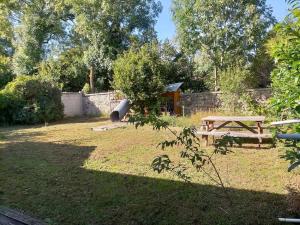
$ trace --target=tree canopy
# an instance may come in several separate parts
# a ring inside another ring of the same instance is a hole
[[[141,45],[151,41],[157,37],[154,28],[158,15],[161,11],[162,7],[158,0],[140,0],[118,1],[100,0],[94,1],[90,0],[86,1],[80,0],[30,0],[26,1],[16,0],[5,0],[0,2],[0,29],[0,66],[1,78],[7,73],[12,72],[16,75],[35,75],[39,73],[41,69],[46,62],[49,64],[59,58],[62,59],[61,54],[68,54],[69,49],[78,49],[83,53],[80,53],[80,60],[89,69],[91,85],[94,90],[94,83],[102,79],[108,88],[112,77],[111,69],[112,63],[120,53],[127,49],[133,44]],[[3,83],[8,82],[3,78]],[[45,70],[41,71],[44,75]]]
[[[223,0],[208,1],[204,0],[173,0],[173,15],[176,25],[178,33],[178,37],[183,48],[192,53],[205,54],[212,62],[215,69],[215,76],[217,76],[217,70],[222,70],[228,66],[233,64],[237,61],[243,61],[245,64],[252,60],[257,50],[263,42],[271,25],[275,22],[271,9],[266,4],[266,0],[253,0],[249,1]]]
[[[84,52],[84,60],[90,71],[90,85],[93,92],[94,90],[95,69],[103,76],[107,76],[111,80],[111,73],[112,63],[120,53],[129,48],[132,43],[138,43],[142,44],[151,41],[156,35],[154,29],[154,25],[158,16],[162,9],[160,2],[156,2],[155,0],[140,0],[118,1],[103,0],[97,1],[69,0],[69,3],[75,16],[75,32],[77,32],[82,41]]]

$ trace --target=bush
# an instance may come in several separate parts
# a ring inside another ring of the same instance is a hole
[[[34,124],[44,122],[49,122],[57,120],[63,118],[63,106],[61,100],[61,93],[59,89],[52,83],[48,81],[43,80],[38,77],[18,76],[15,80],[7,84],[7,85],[0,93],[0,122],[8,124]]]
[[[116,90],[119,90],[126,95],[127,98],[130,99],[135,109],[140,112],[144,112],[145,108],[151,109],[156,108],[159,104],[160,97],[164,89],[165,83],[163,78],[164,76],[164,67],[163,63],[160,58],[158,49],[157,45],[153,44],[147,44],[142,47],[138,50],[132,49],[122,55],[115,61],[114,66],[114,86]]]
[[[249,87],[250,86],[248,82],[249,81],[250,73],[248,70],[239,68],[239,67],[235,68],[233,67],[221,73],[220,86],[222,93],[220,97],[221,102],[222,104],[222,108],[227,111],[233,111],[233,112],[245,110],[248,107],[245,103],[249,102],[249,98],[250,98],[249,94],[246,93],[246,91]]]
[[[85,94],[90,94],[91,93],[91,89],[89,84],[87,83],[86,82],[82,89],[82,92]]]

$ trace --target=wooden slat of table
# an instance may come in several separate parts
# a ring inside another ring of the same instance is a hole
[[[244,121],[248,121],[261,122],[265,121],[265,117],[263,116],[209,116],[201,119],[203,120],[201,121],[240,121],[240,122]]]
[[[226,131],[199,131],[195,134],[202,135],[213,136],[220,137],[228,135],[229,136],[233,137],[248,138],[272,138],[272,134],[268,133],[262,134],[258,134],[242,132]]]

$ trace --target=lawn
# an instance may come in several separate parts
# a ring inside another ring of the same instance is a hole
[[[277,216],[288,216],[286,200],[286,185],[299,180],[300,174],[296,172],[287,173],[287,162],[280,158],[281,152],[275,149],[237,148],[229,155],[216,158],[217,164],[228,188],[233,204],[229,204],[220,188],[210,183],[207,178],[193,170],[189,171],[193,178],[191,184],[185,183],[171,174],[166,173],[158,174],[151,169],[150,165],[154,157],[161,154],[161,150],[157,149],[157,143],[170,136],[167,132],[155,132],[149,126],[136,130],[133,126],[102,132],[94,132],[90,128],[111,123],[107,119],[93,118],[91,119],[70,119],[47,127],[39,126],[19,126],[0,129],[0,205],[2,205],[21,210],[28,214],[54,225],[70,225],[119,224],[134,225],[151,224],[156,225],[191,224],[200,225],[265,224],[277,224],[276,220]],[[178,149],[170,149],[166,151],[174,161],[181,161],[178,157]]]

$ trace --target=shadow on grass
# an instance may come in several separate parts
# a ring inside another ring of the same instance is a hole
[[[229,191],[234,205],[229,205],[226,199],[221,197],[222,191],[217,187],[208,185],[190,184],[174,181],[100,171],[88,170],[84,168],[85,161],[96,148],[92,146],[78,146],[66,144],[41,143],[37,142],[17,142],[0,146],[0,204],[9,207],[22,210],[30,215],[43,220],[50,224],[65,225],[111,224],[138,225],[173,225],[177,224],[226,225],[241,224],[256,225],[277,224],[276,217],[283,216],[285,208],[283,195],[230,188]]]

